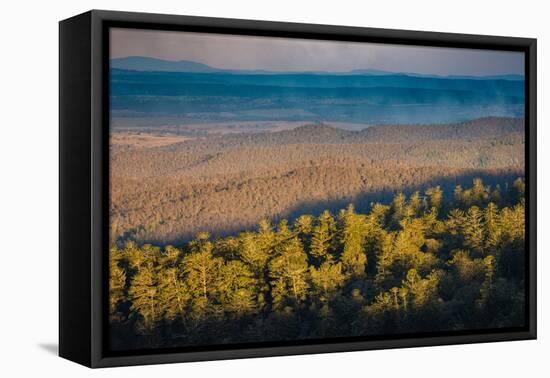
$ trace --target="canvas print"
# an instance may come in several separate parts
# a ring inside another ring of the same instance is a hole
[[[136,29],[110,28],[110,130],[109,348],[113,351],[128,351],[344,340],[509,329],[525,326],[525,56],[521,52]]]

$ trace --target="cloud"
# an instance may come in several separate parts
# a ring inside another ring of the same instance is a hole
[[[412,72],[424,74],[455,75],[479,75],[524,74],[524,54],[520,52],[396,45],[265,37],[134,29],[112,28],[111,33],[111,58],[130,56],[145,56],[171,60],[189,60],[206,64],[214,67],[232,69],[259,69],[277,71],[347,71],[357,69],[374,69],[399,72]]]

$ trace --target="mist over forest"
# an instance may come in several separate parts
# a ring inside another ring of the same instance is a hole
[[[466,76],[435,76],[361,70],[344,73],[316,72],[296,72],[288,73],[218,70],[202,68],[191,72],[149,71],[111,68],[111,114],[115,125],[125,125],[125,118],[149,118],[149,124],[154,125],[156,117],[172,117],[172,125],[218,121],[282,121],[343,122],[362,123],[366,125],[400,123],[405,124],[454,123],[487,116],[523,117],[524,107],[524,81],[522,76],[512,75],[480,77]],[[113,67],[137,67],[114,60]]]

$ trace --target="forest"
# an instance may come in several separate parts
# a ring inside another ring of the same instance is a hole
[[[500,185],[490,185],[476,177],[468,186],[456,186],[448,192],[440,186],[433,186],[407,194],[398,190],[389,201],[349,204],[336,212],[326,210],[317,215],[303,213],[290,221],[282,217],[275,223],[263,218],[255,227],[234,234],[215,237],[202,230],[186,243],[158,246],[129,238],[114,240],[110,251],[109,306],[111,350],[120,350],[346,337],[517,327],[524,325],[525,207],[525,181],[520,177]]]
[[[126,135],[127,145],[111,142],[110,213],[112,242],[130,240],[162,246],[187,243],[200,231],[209,231],[213,237],[227,236],[256,227],[261,219],[266,218],[277,224],[282,218],[292,222],[303,214],[319,215],[326,209],[335,214],[352,202],[358,212],[369,212],[371,202],[389,202],[396,191],[409,195],[416,191],[424,192],[428,187],[439,186],[446,193],[452,193],[456,185],[468,186],[477,177],[494,186],[510,182],[523,175],[525,142],[523,119],[488,117],[453,124],[364,126],[362,130],[346,130],[329,123],[307,123],[289,130],[191,136],[176,134],[177,130],[163,128],[155,134],[135,128],[131,137],[137,141],[131,143],[126,134],[113,130],[112,140],[119,140]]]

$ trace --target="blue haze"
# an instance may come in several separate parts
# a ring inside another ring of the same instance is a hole
[[[143,57],[132,57],[111,60],[111,111],[114,118],[135,117],[150,118],[171,116],[183,123],[222,121],[265,121],[346,122],[373,124],[416,124],[460,122],[471,119],[489,116],[524,117],[524,81],[521,75],[443,76],[409,73],[399,73],[374,70],[355,70],[348,72],[275,72],[255,70],[227,70],[215,68],[201,63],[186,61],[173,62]]]

